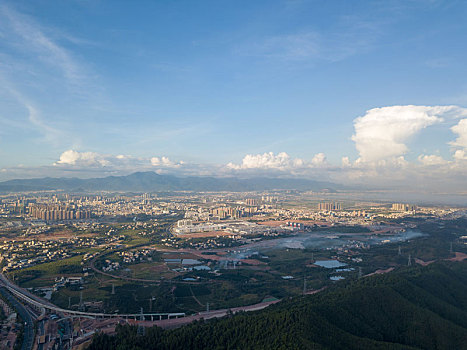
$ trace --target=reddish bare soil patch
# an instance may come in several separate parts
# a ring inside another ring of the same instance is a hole
[[[415,263],[416,263],[423,266],[426,266],[436,261],[437,260],[425,261],[421,260],[421,259],[416,258],[414,259]]]
[[[445,260],[454,261],[462,261],[466,259],[467,259],[467,254],[459,252],[455,252],[455,257],[448,259]]]
[[[394,267],[391,267],[387,269],[379,269],[372,273],[365,275],[365,277],[374,275],[379,274],[381,274],[388,273],[394,270]]]
[[[264,265],[267,263],[254,259],[242,259],[240,260],[243,264],[244,263],[251,265]]]
[[[198,256],[194,254],[186,252],[181,252],[179,253],[173,252],[165,254],[162,255],[163,260],[164,259],[196,259]]]

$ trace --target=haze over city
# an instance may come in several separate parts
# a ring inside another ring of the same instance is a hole
[[[296,177],[378,188],[412,188],[427,192],[466,192],[467,162],[467,89],[465,81],[467,51],[465,44],[467,4],[457,1],[341,1],[323,2],[290,0],[245,2],[215,1],[139,2],[138,6],[128,2],[56,1],[40,2],[4,1],[0,8],[0,180],[49,176],[97,177],[128,174],[135,171],[155,171],[160,174],[188,175]]]

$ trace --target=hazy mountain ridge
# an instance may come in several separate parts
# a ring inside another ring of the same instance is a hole
[[[77,178],[51,178],[17,179],[0,182],[0,192],[12,192],[54,190],[77,191],[134,191],[138,192],[167,191],[247,191],[281,189],[312,190],[321,190],[326,189],[333,190],[343,188],[339,184],[304,179],[259,177],[243,179],[232,177],[221,178],[215,177],[178,177],[171,175],[160,175],[153,172],[137,172],[126,176],[111,176],[100,178],[81,179]]]

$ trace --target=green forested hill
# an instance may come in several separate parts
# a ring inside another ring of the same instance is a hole
[[[138,336],[136,327],[125,326],[119,327],[115,338],[100,334],[95,336],[89,350],[150,349],[467,349],[467,262],[457,263],[439,263],[424,267],[414,267],[384,275],[369,277],[356,281],[339,284],[328,290],[315,295],[287,300],[256,313],[240,314],[228,318],[206,322],[198,322],[178,329],[166,331],[156,327],[146,330],[145,336]]]

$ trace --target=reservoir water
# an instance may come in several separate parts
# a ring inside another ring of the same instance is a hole
[[[340,247],[357,248],[364,246],[369,246],[390,243],[401,242],[427,235],[419,231],[411,229],[391,235],[359,234],[353,234],[351,235],[333,232],[331,230],[324,232],[308,232],[286,237],[260,241],[248,244],[238,248],[235,252],[229,253],[227,260],[234,260],[243,259],[247,256],[251,256],[252,252],[262,252],[280,249],[335,249]]]
[[[340,262],[336,260],[319,260],[314,262],[314,264],[322,267],[330,269],[346,266],[347,264]]]

